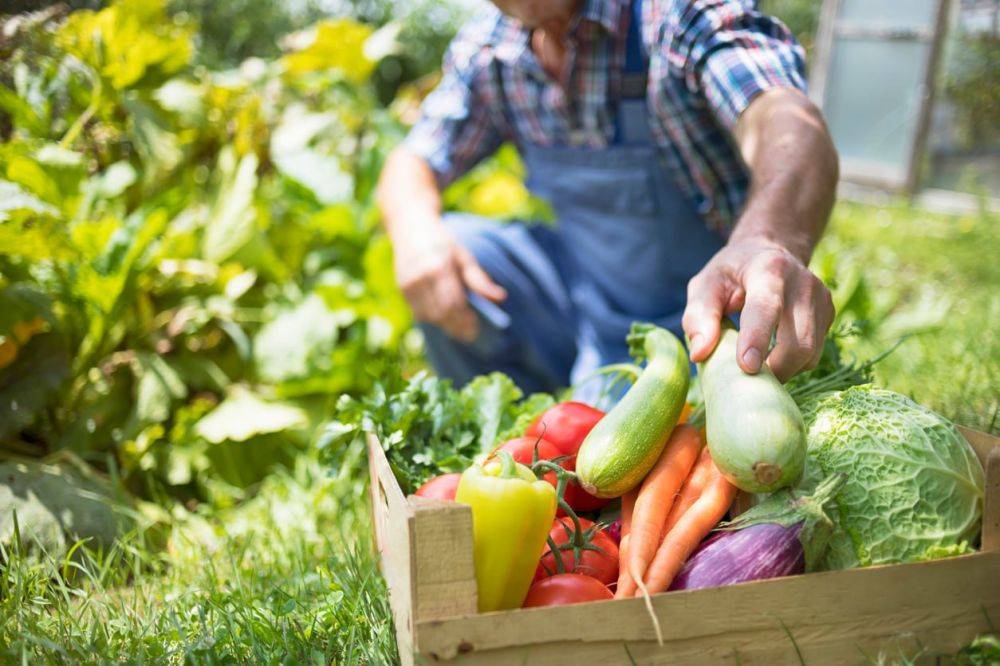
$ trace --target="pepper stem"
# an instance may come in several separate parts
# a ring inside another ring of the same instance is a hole
[[[506,451],[497,451],[496,454],[500,461],[501,467],[501,472],[500,476],[504,478],[512,478],[517,476],[515,462],[510,453]]]

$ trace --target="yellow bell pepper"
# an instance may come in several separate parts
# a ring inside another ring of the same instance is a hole
[[[507,452],[501,451],[499,457],[471,467],[463,473],[456,494],[456,501],[471,506],[473,519],[474,555],[478,593],[478,610],[484,612],[520,607],[529,589],[542,551],[556,513],[557,502],[555,489],[546,481],[537,479],[528,467],[515,462]]]

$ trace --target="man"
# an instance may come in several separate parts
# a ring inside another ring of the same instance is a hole
[[[462,383],[481,371],[500,370],[512,375],[524,390],[550,390],[579,380],[601,365],[627,359],[625,336],[632,320],[650,321],[688,336],[691,359],[703,360],[717,344],[722,317],[740,312],[738,363],[747,373],[756,373],[765,361],[782,381],[816,364],[834,313],[830,294],[806,266],[832,207],[838,170],[836,154],[819,111],[806,99],[802,50],[782,24],[756,11],[751,0],[494,0],[495,6],[464,28],[449,47],[441,83],[424,101],[422,115],[405,142],[389,157],[379,184],[379,201],[394,248],[396,278],[426,333],[428,355],[440,373]],[[458,214],[442,218],[440,190],[506,141],[514,142],[527,166],[529,189],[549,201],[557,216],[556,226],[496,223]]]

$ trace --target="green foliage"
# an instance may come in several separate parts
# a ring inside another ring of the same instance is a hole
[[[342,398],[337,405],[335,420],[327,424],[319,434],[318,445],[334,468],[347,477],[362,478],[365,461],[365,433],[377,434],[391,466],[405,493],[412,493],[426,480],[438,474],[464,471],[477,455],[488,451],[551,404],[551,398],[539,395],[525,398],[510,378],[500,372],[478,377],[460,390],[453,389],[450,381],[420,371],[408,380],[397,377],[378,384],[370,394],[361,399]]]
[[[207,499],[252,485],[308,442],[303,432],[339,394],[364,392],[379,369],[405,360],[404,335],[410,326],[409,313],[392,280],[390,247],[378,234],[371,192],[383,157],[402,130],[392,114],[378,103],[369,77],[381,56],[371,28],[345,19],[322,23],[278,61],[251,61],[239,70],[219,73],[192,67],[195,24],[168,16],[162,2],[120,0],[99,11],[76,11],[63,20],[35,23],[14,34],[0,72],[0,113],[5,113],[10,136],[0,149],[0,352],[0,448],[39,455],[67,448],[102,466],[110,459],[129,488],[144,495]]]
[[[1000,433],[1000,337],[994,333],[1000,325],[1000,295],[994,287],[1000,280],[1000,264],[983,260],[983,248],[997,246],[1000,229],[996,215],[985,213],[960,217],[936,214],[902,205],[872,206],[841,202],[837,205],[827,234],[814,255],[811,267],[831,289],[838,316],[837,328],[855,332],[841,341],[848,358],[868,359],[881,354],[902,340],[900,348],[873,368],[876,383],[905,394],[955,422],[989,432]]]
[[[777,17],[784,22],[808,52],[812,50],[819,22],[821,3],[814,0],[760,0],[759,5],[760,11]]]
[[[997,118],[1000,114],[1000,38],[995,32],[972,35],[959,33],[944,74],[944,90],[948,98],[958,110],[958,128],[962,139],[968,147],[996,146],[1000,140]]]

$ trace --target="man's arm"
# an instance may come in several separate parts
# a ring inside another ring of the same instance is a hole
[[[468,250],[457,244],[442,222],[440,189],[464,173],[476,163],[496,150],[503,138],[479,92],[488,73],[483,57],[485,44],[497,19],[495,12],[465,26],[449,47],[443,65],[442,81],[422,104],[421,116],[402,145],[391,153],[381,173],[377,191],[377,200],[393,247],[396,279],[417,320],[436,325],[458,340],[473,341],[478,333],[478,321],[467,300],[467,289],[493,301],[503,300],[507,293],[489,277]]]
[[[473,341],[478,333],[478,321],[467,300],[466,288],[490,300],[499,301],[506,297],[506,292],[490,278],[467,249],[455,242],[441,220],[441,199],[435,175],[427,161],[399,146],[389,156],[381,174],[377,191],[377,201],[383,215],[384,223],[394,249],[394,265],[397,282],[418,320],[437,325],[454,338],[465,341]]]
[[[726,245],[688,285],[688,304],[682,324],[691,342],[691,360],[700,361],[707,357],[718,341],[722,316],[741,311],[738,362],[745,372],[756,373],[764,359],[783,382],[801,370],[815,367],[821,355],[823,339],[833,320],[834,310],[828,289],[806,266],[822,233],[834,201],[839,161],[821,114],[801,92],[791,88],[775,88],[759,94],[741,114],[733,132],[753,179],[748,202]],[[775,348],[768,353],[772,334],[777,328]]]

